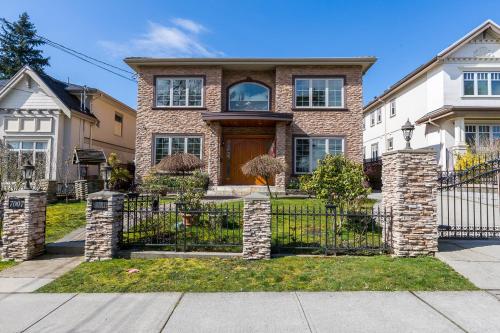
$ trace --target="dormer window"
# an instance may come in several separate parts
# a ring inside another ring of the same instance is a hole
[[[229,111],[269,111],[270,107],[269,102],[269,88],[262,84],[254,82],[243,82],[234,85],[229,88]]]

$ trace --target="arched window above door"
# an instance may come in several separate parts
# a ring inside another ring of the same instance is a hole
[[[262,84],[254,82],[243,82],[234,85],[229,88],[229,111],[269,111],[269,97],[270,93],[269,88]]]

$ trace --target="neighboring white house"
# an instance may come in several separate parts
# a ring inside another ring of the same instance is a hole
[[[77,177],[77,166],[67,162],[71,161],[74,149],[78,148],[103,150],[107,156],[110,152],[116,152],[123,163],[134,162],[135,126],[136,111],[100,90],[63,82],[25,66],[9,80],[0,81],[0,138],[5,140],[10,148],[12,161],[20,166],[29,158],[34,165],[42,166],[40,170],[45,170],[45,175],[37,177],[44,179],[59,181],[64,177],[73,180]],[[88,176],[97,175],[97,166],[84,170]]]
[[[495,22],[488,20],[440,53],[431,60],[410,73],[366,105],[364,109],[364,133],[363,138],[365,159],[373,158],[393,149],[403,149],[406,145],[400,128],[408,120],[417,125],[411,142],[412,148],[433,147],[436,151],[440,165],[444,168],[452,168],[456,154],[465,152],[468,145],[481,146],[500,139],[500,28]]]

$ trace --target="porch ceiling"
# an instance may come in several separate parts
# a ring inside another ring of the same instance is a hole
[[[218,122],[225,126],[231,126],[235,127],[244,126],[271,126],[278,122],[283,122],[290,123],[293,119],[293,113],[263,112],[265,111],[241,111],[237,112],[202,112],[202,119],[206,122]]]

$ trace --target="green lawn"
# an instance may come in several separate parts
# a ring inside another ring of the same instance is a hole
[[[0,271],[13,266],[17,263],[13,261],[0,261]]]
[[[86,202],[82,201],[83,202],[49,204],[47,207],[46,216],[46,242],[48,243],[56,241],[75,229],[85,226],[86,220],[85,212]]]
[[[343,256],[339,257],[287,257],[258,261],[247,261],[240,259],[185,259],[175,258],[150,260],[138,259],[116,259],[108,261],[85,263],[51,283],[41,288],[38,292],[156,292],[179,291],[204,292],[255,291],[341,291],[374,290],[382,291],[411,290],[417,291],[426,290],[472,290],[476,289],[471,283],[440,261],[431,257],[405,258],[392,258],[388,256],[356,257]],[[126,273],[131,268],[139,269],[138,273]]]

